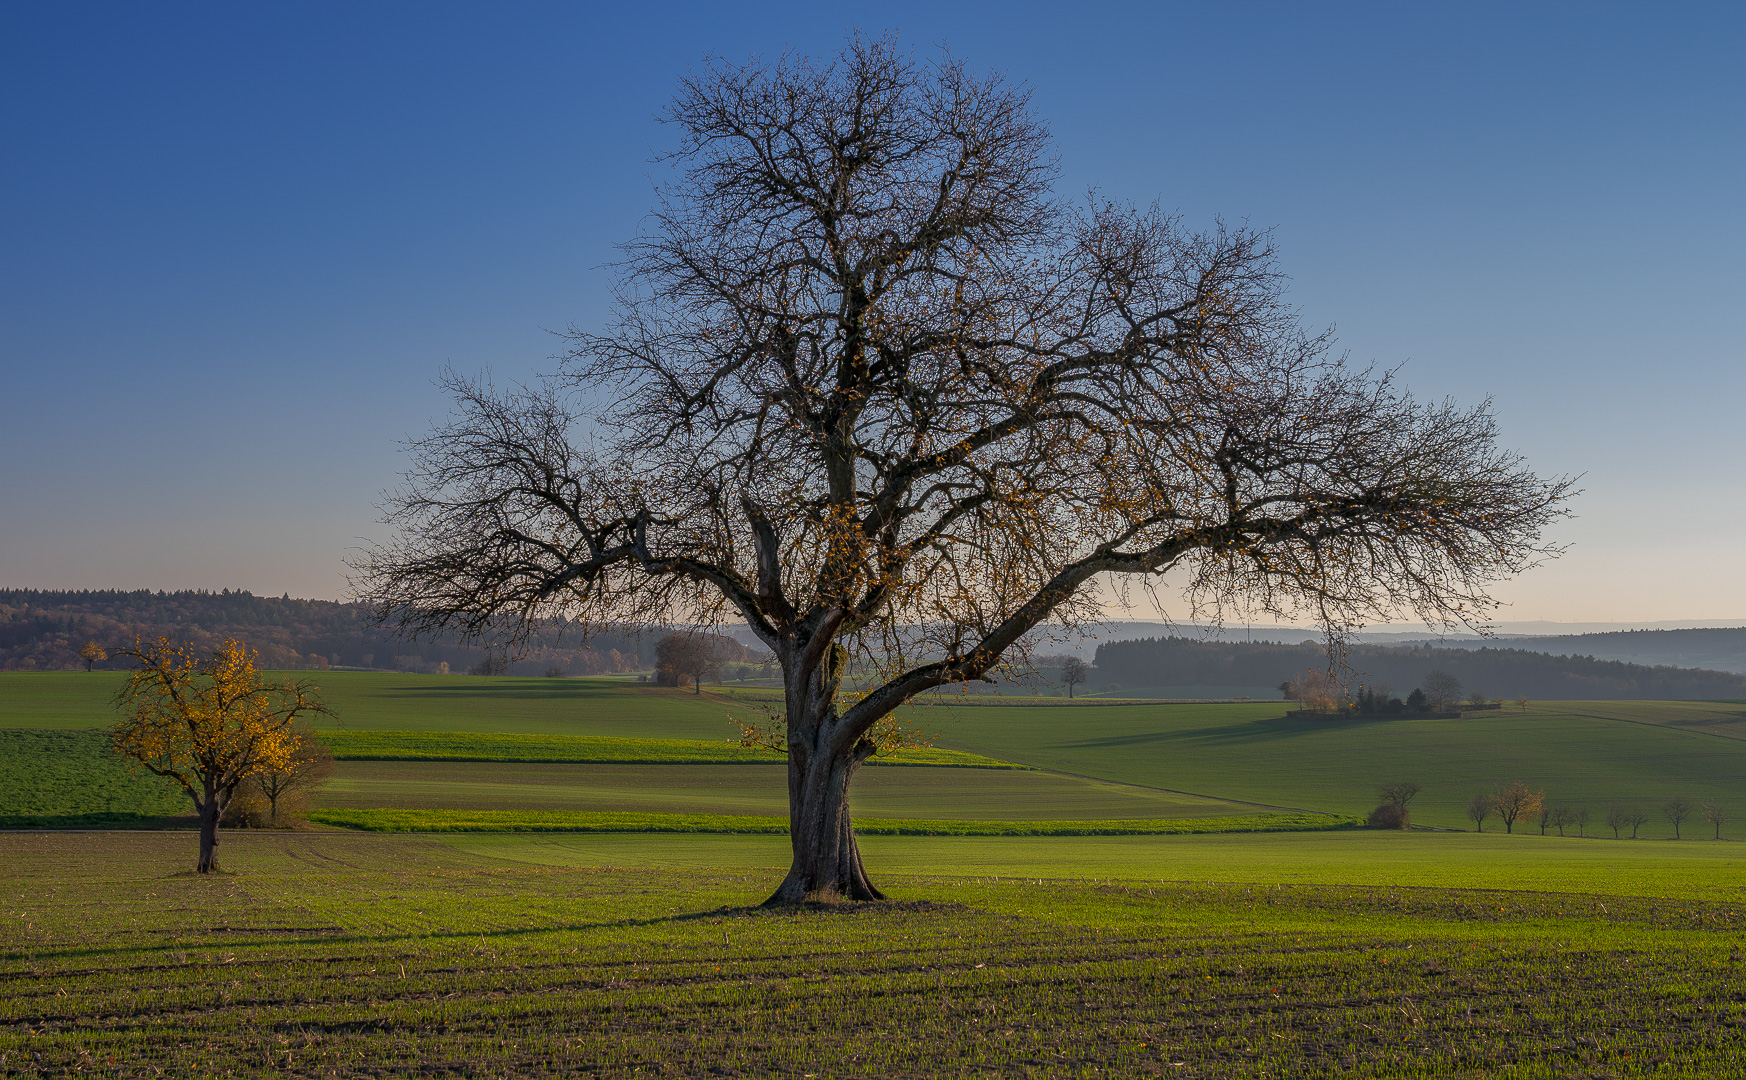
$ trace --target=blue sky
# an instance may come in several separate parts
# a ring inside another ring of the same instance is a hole
[[[1575,518],[1557,529],[1571,554],[1500,588],[1512,621],[1746,620],[1746,574],[1742,574],[1746,273],[1746,5],[883,4],[866,16],[821,5],[160,5],[13,3],[0,8],[0,199],[0,584],[18,587],[227,587],[335,598],[344,592],[342,555],[362,537],[381,537],[373,503],[403,465],[397,445],[446,409],[430,382],[443,364],[515,378],[543,369],[557,344],[546,331],[600,320],[615,246],[637,228],[671,133],[653,121],[680,74],[709,55],[835,51],[850,30],[892,31],[924,53],[943,42],[972,64],[1028,81],[1057,141],[1066,193],[1084,190],[1272,227],[1306,321],[1335,327],[1353,359],[1395,366],[1421,395],[1495,399],[1507,442],[1545,472],[1586,474]]]

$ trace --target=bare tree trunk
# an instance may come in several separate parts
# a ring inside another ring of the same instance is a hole
[[[217,797],[210,794],[199,808],[200,827],[199,852],[197,871],[202,874],[215,872],[219,869],[215,850],[218,845],[217,831],[222,808]]]
[[[868,901],[886,898],[868,879],[853,830],[848,798],[850,781],[866,755],[857,751],[834,758],[821,754],[802,762],[791,754],[789,768],[791,802],[790,825],[792,860],[790,872],[766,904],[787,904],[844,899]]]
[[[835,691],[846,655],[836,646],[825,670],[786,674],[789,685],[789,714],[788,767],[792,864],[787,876],[765,904],[780,905],[841,900],[873,901],[886,898],[868,879],[853,830],[848,798],[851,779],[876,747],[866,738],[855,738],[845,746],[841,720],[835,708]]]

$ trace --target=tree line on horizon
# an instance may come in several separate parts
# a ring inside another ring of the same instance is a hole
[[[1474,649],[1354,644],[1346,648],[1337,679],[1355,691],[1367,686],[1416,687],[1431,669],[1448,673],[1465,686],[1497,697],[1524,697],[1540,700],[1656,700],[1746,698],[1746,676],[1702,669],[1639,665],[1584,656],[1561,656],[1521,649],[1494,647]],[[1297,678],[1305,671],[1328,667],[1326,647],[1318,643],[1210,642],[1171,636],[1101,643],[1095,655],[1099,683],[1129,686],[1274,686]]]
[[[112,657],[141,639],[169,638],[209,651],[231,637],[244,641],[258,654],[261,668],[277,670],[324,670],[337,667],[393,670],[419,673],[550,674],[583,675],[643,671],[655,668],[661,631],[595,631],[586,642],[567,626],[554,621],[511,657],[460,641],[454,633],[411,642],[371,624],[366,608],[354,603],[254,595],[246,590],[205,591],[0,589],[0,671],[83,669],[94,665],[113,666],[119,662],[92,658],[87,644]],[[751,651],[724,637],[718,648],[722,662],[756,662]]]

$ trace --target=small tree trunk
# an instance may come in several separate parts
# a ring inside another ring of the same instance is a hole
[[[217,835],[219,820],[222,810],[216,797],[209,796],[200,808],[200,824],[199,857],[196,871],[203,874],[218,871],[218,863],[215,850],[218,845]]]

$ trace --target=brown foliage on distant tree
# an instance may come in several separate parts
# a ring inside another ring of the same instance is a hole
[[[1410,814],[1404,805],[1390,801],[1381,804],[1370,812],[1367,819],[1367,826],[1371,828],[1405,830],[1411,827]]]
[[[674,686],[682,685],[683,679],[688,678],[692,681],[695,693],[700,694],[703,681],[718,674],[723,662],[725,640],[716,635],[699,633],[674,633],[665,635],[656,642],[657,678]]]
[[[1492,800],[1493,809],[1506,825],[1506,833],[1513,832],[1513,824],[1519,819],[1525,817],[1533,818],[1544,806],[1544,796],[1542,792],[1532,790],[1519,780],[1493,793]]]

